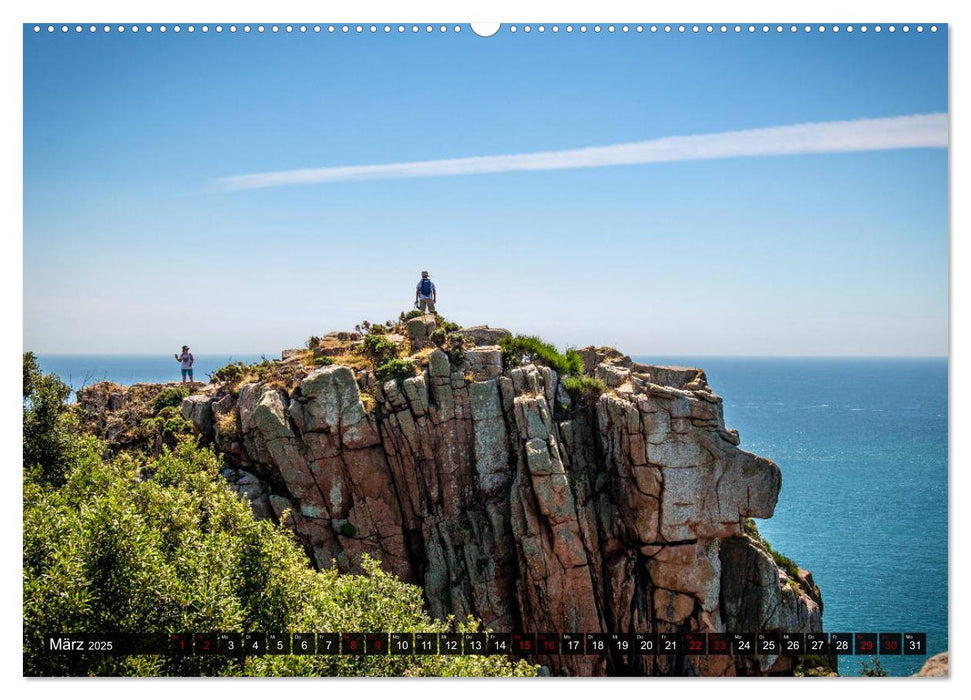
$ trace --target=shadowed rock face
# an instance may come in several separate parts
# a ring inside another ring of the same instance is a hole
[[[289,392],[264,383],[243,384],[235,395],[219,385],[184,400],[182,413],[226,455],[231,483],[252,498],[255,512],[279,519],[289,510],[289,522],[319,566],[355,571],[364,552],[379,558],[387,570],[424,588],[430,612],[437,617],[475,615],[496,631],[559,632],[821,631],[822,601],[807,571],[790,580],[758,543],[743,534],[744,519],[772,517],[782,478],[775,463],[738,449],[738,434],[724,426],[721,399],[711,392],[700,369],[641,366],[608,347],[581,350],[588,372],[603,380],[609,390],[589,405],[573,405],[554,371],[544,366],[503,367],[499,348],[482,345],[455,367],[441,350],[432,351],[422,375],[378,385],[370,373],[334,365],[310,371]],[[793,664],[787,657],[653,656],[538,656],[555,673],[577,675],[670,674],[725,675],[789,672]],[[362,386],[375,401],[369,411],[362,400]]]

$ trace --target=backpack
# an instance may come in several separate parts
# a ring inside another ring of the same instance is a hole
[[[428,278],[423,278],[420,283],[419,288],[420,294],[427,297],[431,295],[432,289],[432,281]]]

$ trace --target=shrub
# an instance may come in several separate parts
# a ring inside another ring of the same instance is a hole
[[[450,364],[455,365],[460,365],[464,360],[466,356],[465,350],[462,345],[451,345],[444,349],[449,359]]]
[[[388,360],[377,367],[375,371],[375,375],[379,381],[385,382],[391,379],[401,380],[415,375],[417,371],[417,367],[413,360],[406,358],[396,358]]]
[[[595,401],[608,389],[602,380],[586,375],[571,375],[566,377],[561,381],[564,388],[570,395],[572,399],[580,403],[591,403]]]
[[[568,349],[565,353],[561,353],[552,345],[534,336],[517,336],[504,336],[498,341],[502,351],[504,363],[510,366],[517,366],[529,363],[534,363],[548,366],[562,376],[582,374],[584,368],[582,359],[576,349]]]
[[[435,315],[436,321],[436,327],[442,329],[447,333],[453,333],[461,330],[461,326],[458,324],[447,319],[436,313]]]
[[[26,468],[39,468],[46,480],[52,483],[61,483],[79,455],[79,442],[77,438],[77,418],[73,409],[65,404],[72,390],[54,374],[43,374],[32,352],[23,353],[23,463]]]
[[[422,311],[418,309],[413,309],[406,312],[402,312],[399,317],[400,322],[404,322],[413,318],[418,317],[423,315]]]
[[[157,459],[143,462],[126,455],[106,463],[95,450],[87,450],[59,489],[36,478],[36,471],[24,474],[23,631],[23,673],[29,676],[150,676],[249,675],[272,676],[535,675],[535,667],[500,657],[394,656],[248,656],[242,662],[219,656],[119,656],[50,654],[43,649],[43,635],[51,631],[70,633],[108,631],[164,634],[189,630],[393,630],[431,632],[477,630],[477,621],[455,624],[433,620],[423,611],[421,591],[382,571],[377,561],[362,557],[363,576],[338,574],[336,570],[314,571],[290,532],[267,521],[257,521],[248,505],[219,477],[220,462],[212,452],[187,439]]]
[[[883,667],[878,657],[871,657],[871,665],[862,660],[860,662],[860,675],[866,677],[885,677],[889,675],[888,671]]]
[[[316,366],[329,366],[335,364],[335,362],[333,358],[326,356],[322,356],[314,358],[313,363]]]
[[[234,384],[242,380],[248,367],[245,363],[237,361],[224,366],[214,371],[209,375],[211,382],[225,382]]]
[[[432,342],[440,348],[444,346],[448,338],[447,332],[442,328],[436,328],[430,335],[429,337]]]
[[[312,350],[320,345],[321,340],[319,336],[313,335],[308,338],[305,345],[308,349]]]
[[[166,387],[155,396],[152,403],[153,412],[157,414],[164,408],[180,406],[184,398],[189,395],[189,391],[188,387],[180,386],[175,387]]]
[[[399,353],[398,345],[379,334],[375,334],[369,333],[364,339],[360,348],[361,352],[372,361],[376,367],[398,357]]]
[[[369,335],[385,335],[388,330],[386,326],[378,324],[373,324],[370,326]]]

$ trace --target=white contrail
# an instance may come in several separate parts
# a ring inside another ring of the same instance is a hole
[[[645,141],[567,150],[508,155],[482,156],[373,165],[327,167],[238,175],[217,179],[213,184],[222,189],[235,190],[350,180],[427,177],[522,171],[567,169],[725,158],[923,148],[946,148],[948,144],[948,117],[945,112],[881,118],[809,123],[708,134],[666,137]]]

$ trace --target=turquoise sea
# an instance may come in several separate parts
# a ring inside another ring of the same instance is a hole
[[[761,532],[774,546],[812,572],[824,598],[824,624],[828,632],[927,632],[928,656],[948,648],[948,366],[946,358],[903,359],[671,357],[637,356],[641,362],[702,366],[712,387],[724,399],[726,424],[739,430],[742,448],[775,460],[783,471],[783,486],[774,518],[758,522]],[[171,356],[111,356],[43,355],[38,358],[43,369],[55,372],[74,387],[106,379],[120,383],[179,381],[178,365]],[[259,355],[196,355],[195,379],[205,381],[208,373],[232,360],[255,361]],[[919,669],[926,657],[882,656],[879,661],[893,675],[910,675]],[[857,675],[862,657],[844,656],[839,667],[842,675]]]

